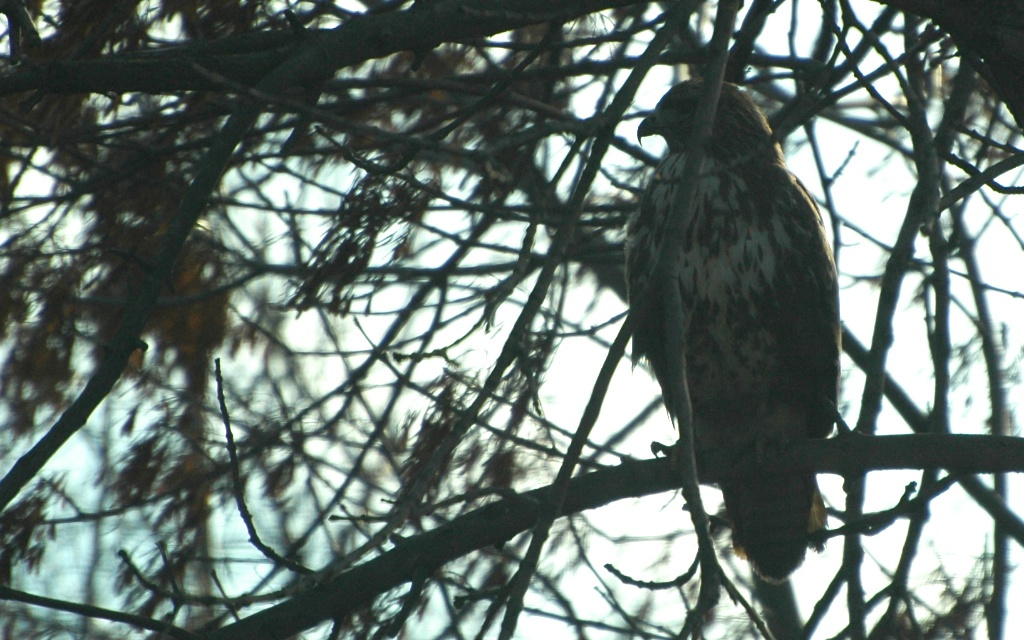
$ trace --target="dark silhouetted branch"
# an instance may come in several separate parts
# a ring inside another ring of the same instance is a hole
[[[367,606],[380,595],[474,551],[501,544],[534,526],[541,509],[545,507],[551,487],[547,486],[489,504],[429,532],[407,538],[390,551],[357,566],[290,599],[209,634],[210,640],[272,639],[288,637],[330,619],[340,618]],[[941,468],[963,473],[1024,472],[1024,438],[965,435],[869,436],[853,435],[825,440],[811,440],[795,443],[762,465],[766,471],[803,467],[822,473],[845,474],[887,469]],[[619,501],[677,489],[678,477],[667,458],[629,462],[576,477],[569,485],[562,510],[564,516]],[[702,481],[711,482],[725,478],[734,468],[749,468],[754,462],[752,452],[717,451],[701,454]]]

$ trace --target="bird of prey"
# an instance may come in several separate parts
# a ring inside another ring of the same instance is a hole
[[[783,154],[761,109],[737,86],[724,83],[692,207],[676,202],[703,82],[690,80],[672,87],[638,129],[638,138],[656,134],[666,140],[668,152],[649,181],[640,206],[627,224],[626,263],[629,305],[634,315],[633,358],[647,360],[661,385],[671,414],[669,364],[684,355],[665,348],[667,343],[684,344],[686,371],[697,449],[749,447],[759,452],[802,438],[824,438],[832,432],[838,391],[840,343],[836,268],[817,207],[799,180],[788,170]],[[753,467],[732,473],[721,485],[727,517],[731,523],[734,549],[766,580],[783,581],[803,562],[811,533],[824,527],[825,511],[813,472],[798,467],[772,474]],[[683,306],[682,326],[675,326],[664,305],[669,287],[678,287]],[[661,241],[679,243],[678,262],[655,267]]]

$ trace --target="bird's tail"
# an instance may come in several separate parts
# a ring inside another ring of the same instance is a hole
[[[723,495],[727,514],[731,520],[733,545],[737,555],[748,559],[757,573],[767,581],[782,582],[803,562],[808,544],[808,534],[824,528],[826,515],[823,502],[813,474],[801,472],[783,474],[751,474],[735,478],[723,485]]]

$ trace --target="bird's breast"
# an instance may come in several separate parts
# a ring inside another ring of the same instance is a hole
[[[791,238],[777,216],[771,216],[761,209],[756,196],[743,178],[726,173],[702,176],[693,209],[682,229],[678,274],[685,298],[702,302],[728,315],[731,308],[755,310],[762,304],[775,279],[781,253],[789,250]]]

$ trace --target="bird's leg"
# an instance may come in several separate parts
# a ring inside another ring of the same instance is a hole
[[[656,441],[650,444],[652,454],[656,457],[664,457],[668,459],[670,468],[677,475],[682,464],[682,457],[686,454],[687,448],[681,438],[680,440],[670,446]],[[702,463],[701,448],[698,446],[694,452],[695,466],[698,482],[701,476]]]
[[[674,452],[678,447],[678,443],[674,445],[668,445],[655,441],[650,446],[652,453],[655,457],[664,456],[672,458],[674,461],[676,454]]]

